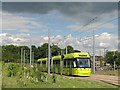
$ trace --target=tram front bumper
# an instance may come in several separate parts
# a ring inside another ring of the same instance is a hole
[[[91,74],[91,70],[92,69],[88,68],[83,69],[85,68],[79,68],[77,71],[77,75],[80,76],[90,76]]]

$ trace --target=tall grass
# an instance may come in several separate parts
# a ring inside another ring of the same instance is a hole
[[[111,85],[101,82],[94,81],[88,80],[84,80],[76,78],[73,78],[69,76],[66,76],[62,75],[62,76],[58,74],[53,74],[55,73],[50,74],[50,75],[44,72],[42,72],[43,68],[41,67],[39,66],[41,65],[34,64],[33,67],[30,68],[28,64],[27,66],[27,63],[25,68],[21,68],[20,64],[13,64],[17,66],[14,66],[13,71],[16,67],[17,71],[16,74],[11,75],[13,76],[8,76],[8,70],[10,63],[5,63],[3,66],[3,85],[2,83],[3,88],[118,88],[115,86]]]

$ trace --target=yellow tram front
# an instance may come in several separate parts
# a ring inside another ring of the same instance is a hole
[[[90,76],[91,74],[91,66],[90,55],[87,53],[73,53],[65,55],[63,62],[63,74],[68,75],[84,76]]]

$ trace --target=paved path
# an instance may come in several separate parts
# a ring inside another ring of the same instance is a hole
[[[1,90],[2,87],[2,74],[0,73],[0,90]],[[1,71],[0,71],[1,72]]]
[[[90,80],[100,81],[111,84],[119,86],[118,85],[120,85],[120,84],[118,84],[118,76],[113,76],[103,75],[99,75],[93,74],[89,77],[76,77],[74,78],[78,78]]]
[[[120,76],[118,80],[118,76],[113,76],[107,75],[103,75],[91,74],[91,76],[89,77],[77,77],[71,76],[68,78],[80,78],[81,79],[92,80],[104,82],[110,84],[118,86],[120,86]],[[66,77],[69,77],[65,75],[63,75]],[[118,82],[119,80],[119,84]],[[52,75],[52,74],[51,73],[51,75]]]

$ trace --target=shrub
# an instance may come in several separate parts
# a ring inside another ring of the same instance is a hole
[[[9,63],[8,68],[8,76],[11,77],[11,76],[15,76],[18,71],[18,69],[17,65],[13,63]]]
[[[56,77],[53,73],[52,80],[53,78],[53,83],[57,82],[56,81]]]

